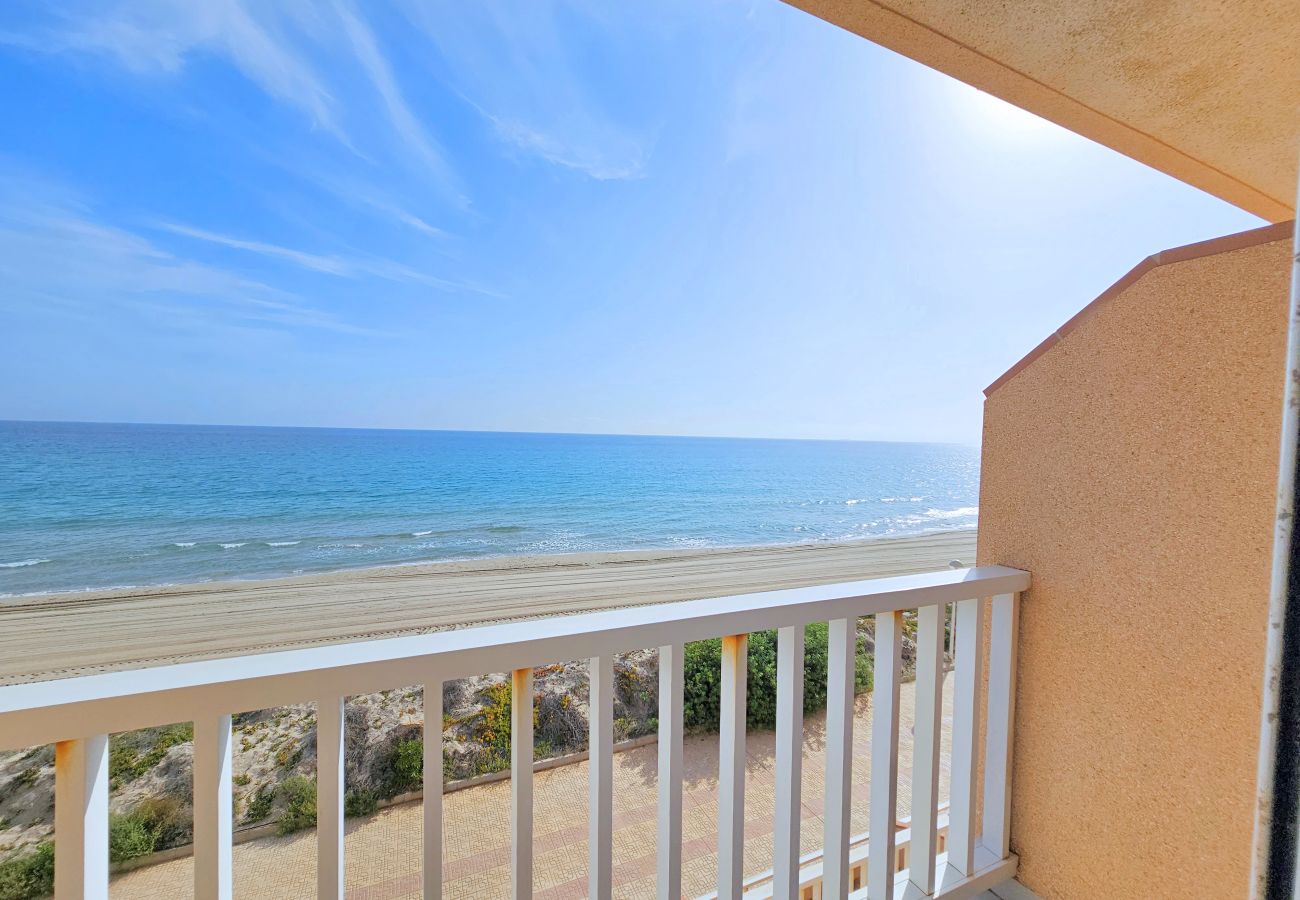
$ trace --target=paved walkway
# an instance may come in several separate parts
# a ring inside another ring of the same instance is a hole
[[[451,898],[499,898],[507,895],[509,883],[509,781],[502,781],[447,794],[444,803],[444,896]],[[552,900],[587,896],[587,764],[579,763],[535,775],[535,896]],[[350,821],[345,842],[348,900],[390,900],[420,897],[422,804],[412,803],[382,811],[373,817]],[[614,896],[653,897],[656,835],[656,747],[651,745],[615,755]],[[705,736],[686,739],[683,814],[683,889],[686,896],[700,896],[716,887],[717,737]],[[315,896],[315,836],[313,831],[256,841],[234,847],[235,896],[273,900]],[[775,779],[773,733],[750,733],[747,746],[745,873],[755,874],[771,867]],[[802,791],[803,807],[802,848],[804,853],[821,847],[823,828],[824,716],[818,714],[805,722]],[[112,898],[192,898],[193,863],[188,857],[115,877],[110,891]],[[857,703],[854,743],[852,834],[868,830],[870,703],[865,695]],[[909,813],[914,684],[902,685],[899,774],[899,816]],[[941,797],[947,798],[952,675],[945,684]]]

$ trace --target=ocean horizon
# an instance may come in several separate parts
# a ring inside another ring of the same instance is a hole
[[[979,456],[975,447],[953,444],[774,439],[323,428],[0,421],[0,596],[278,577],[351,569],[512,556],[632,550],[693,549],[833,542],[974,528],[977,520]]]

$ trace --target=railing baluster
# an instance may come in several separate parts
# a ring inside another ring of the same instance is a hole
[[[1015,699],[1015,681],[1018,626],[1019,594],[1006,594],[993,597],[990,629],[987,737],[985,760],[984,807],[981,843],[999,858],[1006,858],[1009,854],[1012,748]]]
[[[344,734],[345,698],[341,696],[326,696],[317,701],[317,900],[342,900],[344,893],[344,765],[345,753]]]
[[[776,793],[775,802],[773,900],[797,900],[799,893],[799,876],[804,676],[804,627],[800,625],[780,628],[778,634],[776,735]]]
[[[58,742],[55,747],[55,829],[56,841],[55,864],[55,900],[101,900],[108,897],[108,735],[98,735],[88,738]]]
[[[512,896],[517,900],[528,900],[532,895],[533,871],[533,676],[531,667],[512,671],[511,738],[511,825],[512,831],[511,856]]]
[[[918,610],[917,633],[915,723],[913,746],[913,766],[909,879],[924,895],[932,894],[935,887],[937,844],[937,816],[943,684],[944,630],[947,608],[945,604],[922,607]]]
[[[983,635],[981,603],[980,599],[968,599],[957,603],[957,640],[954,679],[954,707],[952,737],[950,822],[948,841],[948,862],[962,877],[974,872],[975,826],[975,813],[978,801],[978,786],[975,776],[976,754],[982,673]]]
[[[232,718],[229,714],[199,718],[194,721],[193,768],[193,811],[194,884],[196,900],[229,900],[232,896]]]
[[[746,770],[747,650],[748,636],[741,634],[722,637],[721,666],[720,741],[718,836],[718,900],[739,900],[742,891],[744,835],[744,786]]]
[[[872,698],[873,716],[871,742],[871,791],[868,866],[868,897],[872,900],[892,900],[894,893],[897,805],[897,789],[900,681],[902,658],[901,650],[902,611],[878,613],[875,617],[875,655]]]
[[[682,802],[683,752],[683,644],[673,644],[659,647],[658,793],[657,872],[657,895],[660,900],[681,900]]]
[[[613,770],[613,723],[614,667],[612,654],[590,659],[589,743],[589,897],[598,900],[609,900],[612,894]]]
[[[442,893],[443,752],[443,698],[441,681],[430,681],[425,684],[423,691],[424,726],[423,733],[423,850],[422,876],[424,900],[441,900]]]
[[[848,859],[851,801],[855,667],[857,643],[857,618],[832,620],[828,627],[828,688],[827,693],[824,855],[822,896],[831,900],[842,900],[849,892],[849,864]]]

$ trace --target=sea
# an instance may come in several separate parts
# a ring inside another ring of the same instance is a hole
[[[0,597],[49,592],[276,577],[357,568],[508,556],[647,549],[677,549],[834,542],[976,527],[979,460],[977,447],[953,444],[357,429],[19,422],[0,422]]]

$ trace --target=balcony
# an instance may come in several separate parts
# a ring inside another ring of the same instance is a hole
[[[658,897],[682,897],[683,797],[683,643],[723,636],[717,804],[717,897],[971,897],[1015,877],[1017,860],[1009,850],[1010,756],[1019,593],[1029,586],[1028,572],[995,566],[628,608],[428,634],[216,659],[16,685],[0,690],[0,740],[6,748],[55,743],[56,897],[108,897],[108,734],[178,721],[194,721],[194,893],[201,899],[232,895],[232,714],[308,700],[317,703],[317,897],[344,897],[344,700],[349,696],[410,684],[425,684],[425,721],[441,721],[441,682],[493,671],[511,671],[510,896],[534,895],[533,668],[560,660],[590,659],[589,896],[610,897],[614,886],[614,654],[654,646],[660,653],[655,882]],[[773,774],[775,805],[771,872],[744,873],[747,634],[778,629],[777,712]],[[824,848],[816,854],[799,854],[803,752],[803,625],[829,622],[828,705],[825,725]],[[870,826],[868,834],[850,834],[855,626],[861,616],[875,617],[876,645],[870,741]],[[911,746],[911,816],[900,830],[898,790],[900,695],[904,614],[916,610],[915,726]],[[951,634],[953,655],[950,802],[945,812],[939,803],[940,721],[944,687],[945,638]],[[443,796],[427,791],[423,803],[422,872],[443,873]],[[424,771],[442,772],[441,729],[429,729],[424,746]],[[425,878],[423,897],[442,897],[442,878]],[[982,614],[984,598],[992,598],[990,617]]]

